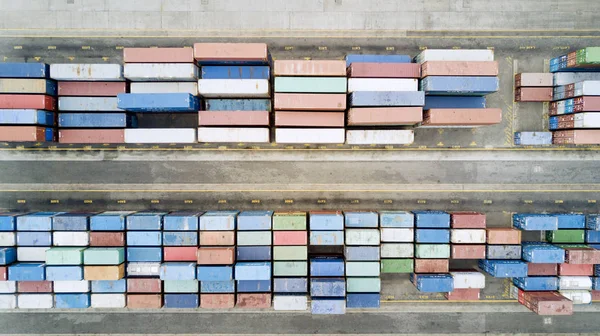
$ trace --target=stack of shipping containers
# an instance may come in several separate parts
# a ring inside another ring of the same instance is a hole
[[[269,129],[269,120],[270,100],[267,107],[266,101],[270,96],[270,67],[271,59],[266,43],[195,43],[194,48],[194,56],[201,68],[202,75],[198,82],[199,93],[205,100],[205,110],[199,113],[198,141],[210,143],[266,143],[270,142]]]
[[[414,273],[414,216],[412,213],[403,211],[379,211],[381,231],[381,273]]]
[[[591,247],[597,250],[600,250],[600,215],[596,214],[591,214],[586,216],[585,223],[585,239],[587,246]],[[594,269],[594,276],[592,279],[593,283],[592,298],[595,301],[600,299],[600,262],[595,262]]]
[[[479,268],[493,277],[500,278],[527,277],[527,263],[521,260],[522,253],[521,238],[521,233],[516,225],[513,217],[513,225],[518,229],[506,228],[488,228],[486,234],[487,247],[486,248],[486,259],[479,260]]]
[[[497,91],[499,87],[498,72],[498,63],[494,61],[494,50],[446,50],[426,49],[416,56],[416,61],[422,65],[421,73],[422,79],[420,84],[421,90],[425,91],[426,96],[425,100],[424,115],[422,126],[433,127],[472,127],[496,124],[502,122],[502,111],[498,108],[485,108],[485,100],[483,96]]]
[[[307,248],[308,244],[307,223],[307,217],[305,212],[274,212],[272,221],[273,229],[273,251],[274,251],[273,272],[274,310],[306,310],[308,301],[307,299],[308,285],[308,257],[307,252],[303,253]],[[282,247],[299,247],[292,250],[293,260],[276,260],[275,253]]]
[[[16,213],[1,213],[0,216],[0,308],[5,309],[13,309],[17,307],[16,281],[9,281],[8,276],[8,267],[17,261],[16,236]]]
[[[197,278],[200,282],[200,308],[233,308],[235,304],[235,282],[233,272],[233,266],[235,262],[235,234],[238,212],[236,211],[209,211],[200,216],[199,229],[199,239],[200,247],[198,251],[198,257]]]
[[[31,141],[36,142],[55,141],[55,107],[56,85],[54,81],[48,79],[49,75],[49,69],[47,64],[39,63],[1,63],[0,68],[0,141],[14,142]]]
[[[275,139],[277,143],[293,143],[297,144],[314,143],[343,143],[345,137],[344,133],[347,83],[345,65],[344,61],[334,60],[275,60],[274,65],[275,117]]]
[[[514,90],[515,95],[514,100],[517,102],[548,102],[552,100],[552,82],[553,78],[551,73],[519,73],[515,75]]]
[[[118,108],[134,113],[138,116],[139,128],[125,130],[125,143],[196,143],[196,116],[200,106],[198,98],[193,85],[197,80],[199,75],[199,67],[194,63],[193,52],[192,48],[124,48],[124,77],[131,81],[131,93],[118,94]]]
[[[124,129],[128,127],[135,127],[137,119],[117,107],[117,95],[127,91],[121,64],[51,64],[50,69],[50,76],[58,82],[58,111],[59,143],[124,143]]]
[[[423,117],[424,93],[418,90],[418,80],[421,76],[421,64],[410,63],[410,57],[406,55],[349,55],[346,57],[348,76],[348,89],[350,105],[348,112],[348,120],[347,143],[353,145],[377,144],[388,145],[400,144],[405,145],[413,143],[414,139],[413,129],[398,129],[399,126],[412,126],[421,122]]]

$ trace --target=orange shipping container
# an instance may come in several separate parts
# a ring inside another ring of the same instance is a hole
[[[432,109],[425,111],[422,126],[465,126],[470,127],[497,124],[502,121],[502,110],[498,108],[469,108],[465,109]]]
[[[194,58],[201,64],[207,62],[245,62],[266,63],[269,61],[267,43],[194,43]]]
[[[421,78],[421,65],[417,63],[377,63],[359,62],[357,63],[352,63],[348,69],[348,76],[354,78]]]
[[[428,61],[422,64],[422,78],[429,76],[498,76],[498,63],[495,61]]]
[[[287,93],[276,93],[274,96],[274,106],[275,110],[310,111],[344,111],[346,108],[346,94],[309,94]]]
[[[127,308],[154,308],[154,309],[162,307],[162,294],[127,294]]]
[[[127,293],[161,293],[162,289],[162,281],[158,278],[127,278]]]
[[[480,299],[480,289],[476,288],[470,288],[468,289],[455,289],[451,292],[446,293],[445,296],[448,300],[471,301],[475,301]]]
[[[30,126],[0,126],[0,141],[15,142],[24,142],[29,141],[42,142],[46,141],[46,127]]]
[[[486,245],[458,245],[452,244],[452,249],[451,251],[452,259],[486,259]]]
[[[82,143],[86,144],[109,143],[124,143],[124,136],[125,130],[123,129],[72,129],[68,130],[59,130],[58,143]]]
[[[238,293],[237,298],[236,307],[245,308],[270,308],[272,299],[270,293]]]
[[[116,96],[120,93],[126,93],[127,89],[126,82],[95,82],[73,81],[69,82],[63,81],[58,81],[58,96],[98,96],[105,97]]]
[[[102,247],[110,247],[125,246],[125,236],[124,232],[107,232],[89,231],[89,246]]]
[[[123,62],[126,63],[194,63],[194,50],[191,48],[123,48]]]
[[[119,280],[123,278],[125,274],[125,264],[124,263],[114,266],[84,266],[84,280]]]
[[[197,261],[197,257],[198,249],[196,246],[172,246],[168,247],[163,247],[163,257],[164,261]]]
[[[231,246],[235,245],[235,231],[200,231],[199,238],[200,246]]]
[[[273,74],[276,76],[339,76],[346,77],[346,62],[343,60],[274,60]]]
[[[348,111],[348,126],[366,126],[389,125],[413,125],[419,123],[423,120],[423,112],[422,107],[377,107],[373,108],[350,108]]]
[[[17,284],[17,293],[52,293],[53,289],[53,281],[17,281],[16,286]]]
[[[449,259],[414,259],[414,273],[448,273],[449,269]]]
[[[565,252],[565,262],[571,264],[600,264],[600,251],[593,248],[564,248]]]
[[[269,126],[269,111],[199,111],[199,126],[232,126],[236,125],[245,126]]]
[[[214,309],[233,308],[235,304],[235,294],[205,294],[203,293],[200,297],[200,308],[210,308]]]
[[[0,94],[0,109],[39,109],[51,111],[55,110],[56,103],[55,98],[45,95],[38,95],[16,94]]]
[[[506,245],[517,245],[521,244],[521,231],[516,229],[508,228],[488,228],[486,230],[487,244]]]
[[[203,247],[198,249],[197,256],[197,263],[203,265],[229,265],[235,263],[235,248],[231,247],[227,248],[213,248]]]
[[[522,87],[515,90],[515,101],[520,102],[546,102],[552,100],[553,88],[551,87]]]
[[[292,126],[315,127],[345,127],[345,113],[341,112],[316,112],[300,111],[296,112],[290,111],[277,111],[275,114],[275,126]]]

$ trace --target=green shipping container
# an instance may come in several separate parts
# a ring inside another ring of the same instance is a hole
[[[381,259],[381,273],[414,273],[414,259]]]
[[[415,258],[432,259],[446,259],[450,258],[450,244],[416,244],[415,253]]]
[[[46,252],[46,265],[79,265],[83,264],[85,247],[51,247]]]
[[[352,293],[379,293],[381,290],[381,281],[379,277],[354,277],[346,279],[347,285],[347,292]]]
[[[558,244],[554,245],[557,246],[561,248],[591,248],[588,245],[584,244]]]
[[[125,248],[88,248],[84,253],[84,265],[118,265],[124,262],[125,258]]]
[[[300,260],[308,260],[307,253],[307,246],[273,246],[273,260],[285,260],[289,261]]]
[[[577,52],[577,64],[580,65],[596,64],[600,64],[600,47],[586,47],[588,48],[579,49]]]
[[[346,262],[346,276],[349,277],[355,276],[364,277],[374,276],[376,277],[380,275],[380,267],[381,267],[379,262]]]
[[[237,231],[237,246],[267,246],[271,245],[272,239],[272,235],[271,231]]]
[[[307,261],[277,261],[273,263],[273,276],[307,276],[308,272]]]
[[[272,220],[273,222],[273,230],[306,230],[307,226],[306,212],[291,212],[283,213],[279,213],[274,213]]]
[[[347,93],[347,79],[344,77],[276,77],[274,84],[275,92],[290,93]]]
[[[163,287],[164,293],[198,293],[198,284],[199,284],[198,280],[163,280]]]
[[[554,243],[585,243],[585,230],[557,230],[553,231],[546,231],[546,241]]]

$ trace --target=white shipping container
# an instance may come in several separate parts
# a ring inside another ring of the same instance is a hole
[[[418,79],[402,79],[386,78],[382,79],[378,78],[348,78],[348,91],[349,93],[357,91],[418,91]]]
[[[125,308],[126,304],[126,294],[91,294],[91,308]]]
[[[451,242],[458,244],[486,244],[486,230],[482,229],[451,229]]]
[[[0,232],[0,247],[5,247],[16,246],[16,233],[14,232]]]
[[[150,129],[139,128],[135,129],[125,129],[124,136],[125,143],[196,143],[196,129],[192,128],[178,128]]]
[[[557,102],[557,114],[565,114],[566,110],[566,101],[564,100]]]
[[[346,133],[346,143],[350,145],[368,145],[372,144],[379,145],[391,145],[398,144],[396,145],[412,144],[414,141],[414,134],[413,130],[348,130]]]
[[[567,290],[592,290],[592,281],[590,277],[586,276],[559,276],[559,289],[562,290],[566,289]]]
[[[196,81],[192,82],[151,82],[147,83],[141,82],[135,82],[130,84],[130,93],[189,93],[195,96],[199,95],[198,94],[198,86]]]
[[[303,311],[307,310],[308,306],[307,301],[307,295],[274,295],[273,300],[273,306],[274,310],[279,311]]]
[[[160,270],[161,262],[129,262],[127,265],[127,276],[160,276]]]
[[[78,281],[53,281],[53,291],[56,293],[86,293],[90,291],[90,281],[84,280]]]
[[[124,65],[124,77],[132,81],[196,81],[199,77],[199,67],[192,63],[128,63]]]
[[[17,295],[15,294],[3,294],[5,295],[0,295],[0,309],[15,309],[17,306]]]
[[[587,95],[585,96],[595,96],[600,95],[600,81],[583,81],[581,82],[575,83],[574,88],[574,97]]]
[[[380,254],[382,258],[414,258],[414,244],[401,243],[395,244],[397,243],[385,243],[381,245]]]
[[[410,228],[381,228],[381,242],[414,242],[414,229]]]
[[[52,79],[64,81],[124,81],[122,65],[118,64],[50,64],[50,76]]]
[[[600,80],[600,72],[557,72],[553,74],[553,86],[559,86],[566,85],[588,80]]]
[[[25,309],[45,309],[53,307],[53,294],[17,294],[17,304],[18,308]]]
[[[526,87],[550,87],[554,85],[552,85],[553,79],[553,73],[520,73],[520,79],[521,85],[519,86]]]
[[[242,128],[220,127],[198,127],[198,142],[206,142],[221,143],[232,142],[237,143],[241,142],[258,143],[267,143],[270,141],[269,128]]]
[[[272,243],[272,236],[271,231],[237,231],[237,246],[270,246]]]
[[[106,112],[119,111],[124,111],[117,107],[117,97],[58,97],[58,109],[61,111],[102,111]]]
[[[6,294],[7,293],[16,293],[16,281],[0,281],[0,293]]]
[[[560,290],[559,293],[566,298],[570,300],[575,304],[591,304],[592,302],[592,296],[590,292],[585,290]]]
[[[63,231],[65,232],[53,232],[53,246],[89,246],[89,233],[87,232]]]
[[[426,49],[416,56],[416,63],[423,63],[429,61],[494,61],[494,51],[485,49]]]
[[[583,113],[578,113],[574,114],[574,128],[600,128],[600,113],[585,112]]]
[[[454,288],[458,289],[480,288],[479,289],[485,288],[485,277],[482,273],[476,272],[450,272],[453,278]]]
[[[22,262],[45,262],[46,252],[51,247],[17,247],[17,261]]]
[[[267,98],[270,96],[269,81],[265,79],[200,79],[198,82],[198,91],[201,96],[209,98]]]
[[[344,143],[345,139],[345,133],[344,128],[321,128],[317,129],[299,128],[276,128],[275,133],[275,142],[285,144],[305,144],[309,143],[332,144]]]
[[[345,244],[349,246],[376,246],[380,245],[380,231],[376,229],[345,229]]]

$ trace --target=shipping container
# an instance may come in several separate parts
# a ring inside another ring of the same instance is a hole
[[[345,127],[345,113],[339,112],[321,112],[299,111],[296,112],[292,111],[277,111],[275,114],[275,126],[286,127]]]
[[[415,242],[420,243],[450,243],[450,230],[446,229],[417,229],[415,236]]]
[[[46,251],[49,250],[49,247],[17,247],[17,261],[22,262],[42,262],[46,260]]]
[[[559,293],[566,298],[570,300],[575,304],[591,304],[592,302],[592,296],[590,292],[591,291],[583,290],[563,290],[559,291]]]
[[[124,81],[123,72],[123,68],[121,64],[50,64],[50,78],[61,81]]]
[[[270,231],[238,231],[237,234],[236,244],[239,246],[253,246],[270,245],[272,244],[271,233]]]
[[[342,60],[274,60],[273,73],[276,76],[337,76],[346,77],[346,63]]]
[[[571,264],[563,263],[558,265],[558,275],[563,276],[594,276],[594,265],[590,264]]]
[[[16,232],[16,243],[20,246],[52,246],[52,234],[49,232],[21,232]],[[1,246],[15,246],[15,233],[2,233],[2,238],[3,238],[0,242]]]
[[[271,280],[271,262],[237,262],[234,269],[235,275],[235,280]]]
[[[134,82],[130,84],[130,88],[129,93],[188,93],[194,96],[198,95],[198,82]],[[119,93],[125,93],[125,91],[114,94],[115,96]],[[60,88],[60,82],[59,84],[59,90]]]
[[[563,263],[565,259],[565,251],[561,248],[550,244],[544,243],[535,243],[523,242],[522,249],[522,259],[534,263]]]
[[[313,297],[344,297],[346,294],[346,284],[344,278],[316,278],[311,276],[310,285],[310,295]]]
[[[151,129],[144,129],[140,128],[138,129],[125,129],[124,134],[124,142],[127,143],[196,143],[196,130],[192,128],[187,129],[179,128]]]
[[[433,76],[498,76],[498,62],[494,61],[427,61],[421,64],[422,70],[422,77]]]
[[[351,107],[372,107],[383,106],[381,107],[390,106],[424,106],[425,94],[423,91],[381,91],[377,92],[369,91],[357,91],[351,93],[349,97],[349,103]]]
[[[72,231],[70,232],[53,232],[52,236],[53,246],[89,246],[89,232],[76,232]]]
[[[306,295],[273,295],[273,309],[276,311],[306,311],[308,303]]]
[[[350,108],[348,111],[348,126],[378,126],[411,125],[417,124],[423,120],[423,111],[421,107],[385,107],[367,108],[364,107],[360,108]]]
[[[404,211],[379,211],[379,221],[381,227],[414,227],[414,216],[412,213]]]
[[[376,246],[346,246],[344,250],[344,254],[345,260],[352,261],[373,261],[380,260],[380,248]]]
[[[486,229],[486,215],[481,213],[473,212],[468,212],[450,212],[451,227],[454,229]]]
[[[193,47],[195,60],[201,65],[237,64],[250,65],[262,65],[270,62],[270,56],[266,43],[195,43]]]
[[[556,216],[548,214],[537,214],[521,213],[519,214],[513,214],[513,226],[518,229],[523,230],[529,231],[536,230],[558,230],[558,219]]]
[[[199,298],[198,294],[164,294],[163,297],[164,302],[163,305],[164,308],[197,308],[199,305]]]
[[[123,62],[126,63],[193,63],[194,61],[193,49],[185,47],[181,48],[167,48],[163,47],[159,48],[133,48],[129,47],[127,48],[123,48]]]
[[[514,144],[517,145],[531,146],[540,145],[552,145],[552,132],[514,132]]]
[[[44,95],[33,95],[11,94],[0,94],[0,109],[36,109],[43,110],[54,111],[56,107],[56,102],[55,98],[50,96]]]
[[[84,280],[78,281],[53,281],[53,293],[86,293],[90,292],[90,281]]]
[[[119,109],[136,112],[197,112],[200,107],[198,98],[195,97],[187,93],[157,93],[153,94],[119,94],[115,100]],[[59,109],[60,107],[60,99],[59,101]]]
[[[235,260],[235,248],[231,247],[213,247],[209,248],[203,247],[198,250],[197,255],[197,260],[198,264],[213,265],[227,265],[232,264]]]
[[[453,279],[451,275],[447,274],[411,274],[410,277],[411,282],[416,286],[418,291],[423,292],[449,292],[453,291]]]
[[[315,129],[293,128],[275,128],[275,143],[292,144],[319,143],[344,143],[345,139],[344,128],[329,128]]]
[[[137,120],[134,116],[128,115],[125,113],[59,113],[58,122],[59,127],[70,128],[114,128],[137,127]],[[59,130],[59,140],[61,139]]]
[[[359,308],[363,309],[368,308],[380,308],[380,293],[349,293],[346,297],[346,308]]]
[[[85,130],[59,130],[58,135],[58,141],[61,143],[84,143],[88,144],[95,143],[124,143],[124,130],[122,129],[107,130],[101,129],[87,129]]]
[[[309,94],[287,93],[278,93],[274,95],[274,101],[273,105],[275,110],[304,111],[344,111],[346,108],[346,94]]]
[[[236,297],[236,307],[243,308],[270,308],[271,306],[272,298],[270,293],[238,293]]]
[[[344,260],[343,258],[335,257],[316,257],[310,259],[310,273],[311,277],[330,277],[343,276],[345,275]],[[318,295],[312,295],[315,296],[320,296]]]
[[[414,270],[414,259],[382,259],[380,263],[381,263],[381,273],[412,273]]]
[[[202,126],[269,126],[269,111],[199,111],[199,125]]]
[[[336,315],[345,314],[346,310],[346,301],[342,298],[329,298],[325,299],[321,298],[313,298],[311,301],[311,313],[314,315]]]
[[[162,307],[162,294],[127,294],[126,298],[127,302],[127,308],[150,309],[157,309]]]
[[[411,63],[406,63],[360,62],[355,62],[349,66],[347,71],[348,77],[355,78],[421,78],[421,67],[419,64]]]
[[[157,82],[164,81],[185,82],[187,81],[192,82],[198,80],[199,76],[199,68],[194,64],[178,63],[129,63],[124,65],[123,71],[125,78],[131,81],[153,81]]]
[[[499,278],[527,277],[527,263],[519,260],[479,260],[479,268],[494,277]]]
[[[200,246],[235,246],[235,231],[201,231],[199,234],[199,242]]]
[[[502,110],[497,108],[487,108],[483,109],[431,109],[424,112],[422,127],[470,127],[483,126],[497,124],[502,122]]]
[[[209,111],[271,111],[271,100],[267,99],[204,99],[205,106],[204,110]]]
[[[486,238],[488,244],[521,244],[521,231],[511,228],[486,228]]]
[[[552,276],[538,276],[534,277],[523,277],[513,278],[513,283],[519,288],[526,291],[553,291],[558,290],[558,277]]]
[[[238,246],[236,249],[236,260],[241,261],[269,261],[273,259],[272,249],[270,245],[268,246]]]
[[[486,259],[486,245],[459,245],[451,244],[451,259]],[[520,249],[517,255],[517,259],[520,255]]]
[[[47,111],[43,110],[27,109],[0,109],[0,124],[7,125],[30,125],[55,126],[55,116],[54,112]]]
[[[198,130],[198,142],[228,142],[243,143],[247,142],[252,143],[268,143],[270,140],[269,128],[236,128],[214,127],[200,127]]]
[[[345,244],[348,246],[379,246],[380,242],[380,234],[379,230],[373,229],[345,229]],[[403,229],[408,230],[412,231],[412,229]]]
[[[553,80],[554,74],[550,73],[519,73],[515,75],[515,87],[553,87]]]
[[[236,289],[237,293],[271,292],[271,280],[244,280],[240,281],[236,281]]]
[[[552,74],[553,78],[553,86],[559,86],[566,85],[587,80],[600,80],[600,72],[558,72]]]
[[[0,63],[0,78],[49,78],[49,65],[42,63]]]
[[[552,100],[552,87],[523,87],[515,89],[515,96],[514,98],[516,102],[548,102]]]
[[[271,230],[271,226],[273,211],[244,211],[238,214],[238,223],[237,230],[241,231],[252,230]]]
[[[381,144],[387,144],[392,145],[396,144],[401,145],[406,145],[414,143],[414,130],[349,130],[345,132],[347,138],[346,143],[352,145]]]
[[[381,228],[381,242],[414,242],[414,229],[410,228]],[[376,234],[369,230],[362,230],[367,234],[374,237]],[[347,245],[349,240],[348,238],[350,233],[346,230]]]
[[[70,81],[61,81],[57,83],[58,85],[58,96],[115,96],[118,94],[127,92],[127,86],[125,82],[92,82]]]
[[[344,77],[276,77],[274,81],[274,91],[278,93],[347,93],[347,79]]]
[[[421,273],[447,273],[449,270],[449,259],[414,259],[414,272],[418,274]]]
[[[481,96],[489,94],[498,91],[499,85],[499,81],[497,77],[479,77],[467,76],[463,77],[443,76],[430,76],[421,80],[420,85],[420,90],[424,91],[428,95],[458,95]]]
[[[58,102],[58,109],[61,111],[121,111],[123,110],[117,106],[117,97],[59,97]]]
[[[347,54],[345,58],[347,67],[351,66],[354,63],[411,63],[411,57],[407,55],[385,55],[363,54]]]
[[[17,307],[21,309],[46,309],[53,308],[54,304],[53,294],[18,294],[17,297]]]
[[[380,248],[381,250],[380,254],[382,258],[414,258],[414,245],[411,243],[382,243]],[[360,248],[365,248],[364,246]],[[345,258],[348,260],[348,257]]]
[[[226,98],[230,97],[235,98],[266,98],[270,97],[269,82],[268,80],[260,79],[200,79],[198,82],[198,89],[200,96],[208,98]]]
[[[400,79],[392,78],[350,78],[348,81],[348,93],[357,92],[371,92],[386,91],[390,92],[401,91],[418,91],[418,79],[410,79],[404,78]]]
[[[600,144],[600,130],[573,130],[569,131],[561,131],[553,132],[553,144]]]
[[[450,228],[450,214],[442,211],[412,211],[415,216],[415,226],[419,228]]]
[[[41,79],[24,79],[4,78],[0,78],[0,93],[7,94],[5,93],[22,94],[44,94],[53,96],[57,94],[57,89],[56,82],[51,80]]]
[[[494,61],[494,50],[480,49],[425,49],[414,58],[417,63],[422,63],[430,61]]]
[[[474,271],[452,271],[450,273],[453,279],[453,288],[456,289],[473,289],[471,288],[481,289],[485,288],[485,277],[482,273]]]
[[[486,97],[466,96],[444,96],[426,95],[424,101],[424,105],[423,110],[435,109],[452,108],[460,109],[473,108],[486,108]]]
[[[546,231],[546,241],[553,243],[584,243],[585,241],[584,235],[585,231],[583,230],[573,230],[561,229],[563,230]]]
[[[273,278],[273,291],[276,293],[306,293],[308,290],[308,285],[307,278]]]
[[[564,289],[569,290],[592,290],[592,279],[588,276],[559,276],[559,289],[562,290]]]
[[[201,67],[200,78],[205,79],[270,79],[270,66],[225,66],[221,65],[219,66],[205,66]]]
[[[335,245],[344,246],[344,231],[310,231],[310,237],[309,241],[311,246],[337,246]]]
[[[432,259],[450,259],[450,244],[415,244],[415,258]]]
[[[449,292],[444,295],[446,299],[450,301],[454,300],[459,301],[476,301],[480,299],[480,289],[455,289],[451,292]]]
[[[522,249],[520,245],[487,245],[486,254],[487,259],[521,259]]]

